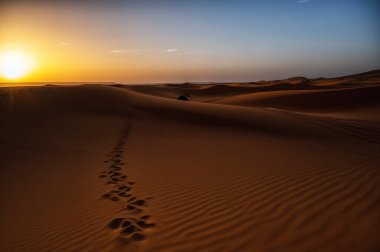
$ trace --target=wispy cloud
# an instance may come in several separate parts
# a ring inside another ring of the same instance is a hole
[[[175,48],[169,48],[171,49],[166,49],[166,52],[179,52],[179,50]]]
[[[202,54],[213,54],[214,52],[210,50],[201,50],[200,49],[196,50],[197,53]]]
[[[136,53],[139,51],[134,49],[133,50],[121,49],[114,49],[109,52],[113,54],[129,53]]]
[[[165,52],[170,53],[175,53],[182,54],[180,53],[187,54],[213,54],[214,52],[215,51],[208,50],[196,49],[194,50],[182,51],[176,48],[169,48],[171,49],[166,49]]]
[[[189,50],[183,50],[185,51],[175,48],[170,48],[166,49],[113,49],[108,52],[111,54],[129,54],[150,55],[162,55],[166,53],[170,53],[174,55],[178,55],[189,54],[187,55],[194,54],[214,54],[214,51],[210,50],[197,49]]]
[[[311,1],[313,0],[297,0],[297,3],[302,4],[302,3],[306,3]]]

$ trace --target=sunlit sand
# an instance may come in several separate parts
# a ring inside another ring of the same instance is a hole
[[[379,71],[340,78],[324,79],[295,78],[255,83],[160,85],[129,86],[125,85],[52,85],[36,87],[12,87],[0,89],[1,115],[1,177],[1,207],[0,250],[5,251],[265,251],[375,251],[379,248],[379,223],[380,175],[378,167],[380,146]]]

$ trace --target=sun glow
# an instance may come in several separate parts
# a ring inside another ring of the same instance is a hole
[[[34,67],[34,61],[32,57],[25,52],[21,51],[11,50],[13,51],[5,51],[0,54],[0,73],[4,78],[12,80],[19,79],[23,77],[32,71]]]

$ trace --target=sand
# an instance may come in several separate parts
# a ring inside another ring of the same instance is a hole
[[[380,251],[380,245],[380,108],[380,71],[374,71],[346,77],[309,79],[299,77],[282,80],[251,83],[162,85],[129,86],[123,85],[81,85],[4,87],[0,89],[0,218],[0,251]],[[178,101],[177,96],[187,94],[190,101]]]

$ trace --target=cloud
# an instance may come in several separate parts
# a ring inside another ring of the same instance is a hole
[[[297,3],[302,4],[302,3],[306,3],[311,1],[313,0],[297,0]]]
[[[201,50],[199,49],[195,52],[202,54],[213,54],[214,52],[210,50]]]
[[[175,48],[169,48],[171,49],[166,49],[166,52],[178,52],[179,50]]]
[[[134,49],[133,50],[121,49],[114,49],[109,52],[113,54],[129,53],[136,53],[139,51]]]
[[[115,53],[113,54],[119,53],[123,53],[123,50],[117,49],[113,49],[115,50],[111,50],[110,53]]]

